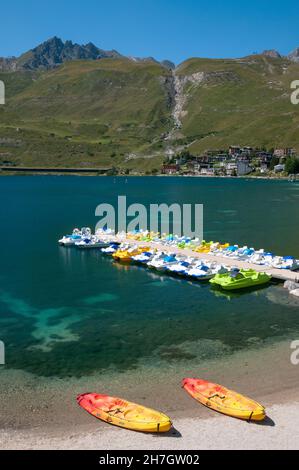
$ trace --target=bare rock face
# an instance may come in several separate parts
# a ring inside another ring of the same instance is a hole
[[[299,47],[298,47],[287,56],[289,59],[290,60],[294,62],[299,62]]]
[[[228,71],[208,72],[197,72],[190,75],[186,75],[184,76],[176,74],[174,70],[173,74],[174,76],[175,102],[175,106],[173,112],[173,118],[177,129],[181,129],[182,125],[181,119],[188,113],[184,109],[189,97],[189,93],[186,89],[186,85],[191,84],[194,86],[199,86],[205,83],[213,84],[227,82],[236,82],[240,81],[237,75],[232,72]]]
[[[17,59],[13,57],[14,58],[0,58],[0,71],[3,72],[16,71],[18,70]]]
[[[295,296],[299,297],[299,288],[296,289],[291,291],[290,290],[290,294],[294,295]]]
[[[273,58],[281,58],[281,57],[280,53],[276,50],[274,49],[270,49],[272,50],[267,50],[263,51],[262,55]]]

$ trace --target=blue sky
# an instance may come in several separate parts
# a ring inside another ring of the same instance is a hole
[[[160,60],[166,58],[178,63],[189,57],[239,57],[273,47],[284,54],[299,46],[299,0],[215,0],[211,1],[193,0],[25,0],[11,0],[0,7],[1,26],[0,31],[0,56],[18,55],[52,36],[58,36],[65,40],[69,39],[81,43],[93,42],[100,47],[106,49],[116,49],[125,55],[142,56],[153,56]]]

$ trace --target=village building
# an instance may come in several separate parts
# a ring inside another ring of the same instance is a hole
[[[285,170],[285,164],[287,157],[296,155],[296,151],[290,147],[276,149],[272,152],[267,151],[248,146],[241,147],[236,145],[231,145],[227,151],[223,150],[214,150],[208,149],[201,155],[194,156],[190,155],[186,156],[183,154],[163,165],[162,173],[170,175],[176,174],[213,176],[214,175],[243,176],[251,173],[255,170],[261,173],[266,173],[270,171],[272,161],[275,156],[279,164],[274,167],[274,172],[280,172]]]
[[[162,173],[164,174],[171,175],[175,174],[179,172],[180,166],[176,164],[164,164],[162,168]]]
[[[248,160],[244,160],[240,161],[237,161],[237,175],[239,176],[243,176],[248,174],[252,172],[252,168],[250,165]]]
[[[229,149],[229,155],[232,156],[236,156],[240,154],[241,147],[239,146],[230,146]]]
[[[273,155],[278,158],[287,157],[296,155],[296,150],[292,148],[277,148],[276,150],[275,148]]]

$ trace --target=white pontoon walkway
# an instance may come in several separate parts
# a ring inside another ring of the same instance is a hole
[[[200,253],[187,249],[162,244],[155,242],[136,241],[131,239],[117,239],[117,240],[127,244],[149,247],[160,251],[178,254],[218,263],[230,267],[237,267],[241,269],[254,269],[260,272],[264,272],[272,276],[272,278],[284,281],[289,280],[295,282],[299,282],[299,271],[292,271],[288,269],[280,269],[274,268],[264,265],[260,265],[230,258],[222,256],[217,256],[211,253]]]

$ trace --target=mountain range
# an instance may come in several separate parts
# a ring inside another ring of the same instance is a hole
[[[114,50],[106,51],[91,44],[80,45],[54,37],[17,58],[0,58],[0,78],[6,85],[6,104],[0,107],[0,164],[23,165],[96,167],[106,165],[141,171],[149,171],[160,167],[165,157],[187,149],[196,155],[208,149],[222,149],[232,145],[249,145],[269,148],[273,147],[290,146],[299,149],[299,107],[292,104],[290,98],[292,81],[299,79],[299,47],[285,58],[273,49],[238,59],[214,59],[190,58],[176,67],[171,61],[158,61],[151,57],[145,58],[126,57]]]
[[[107,51],[99,48],[91,42],[85,45],[80,45],[68,40],[64,42],[59,37],[54,37],[39,45],[33,49],[23,54],[19,57],[14,57],[6,58],[0,57],[0,70],[5,71],[28,70],[47,70],[59,66],[65,62],[76,60],[97,60],[105,58],[118,58],[125,57],[115,50]],[[130,59],[136,62],[149,60],[157,62],[153,57],[143,58],[130,57]],[[171,61],[165,60],[160,63],[170,69],[175,67]]]
[[[97,47],[91,42],[85,45],[80,45],[68,40],[64,42],[56,36],[44,42],[33,49],[23,54],[19,57],[12,57],[8,58],[0,57],[0,70],[5,71],[49,69],[56,67],[68,61],[77,60],[97,60],[105,58],[118,58],[125,57],[115,50],[106,51]],[[299,62],[299,46],[285,57],[294,62]],[[281,54],[275,49],[266,50],[261,54],[273,58],[282,58]],[[135,62],[146,61],[151,61],[160,63],[152,57],[143,58],[127,57]],[[174,63],[168,60],[164,60],[159,62],[166,67],[171,69],[175,68]]]

